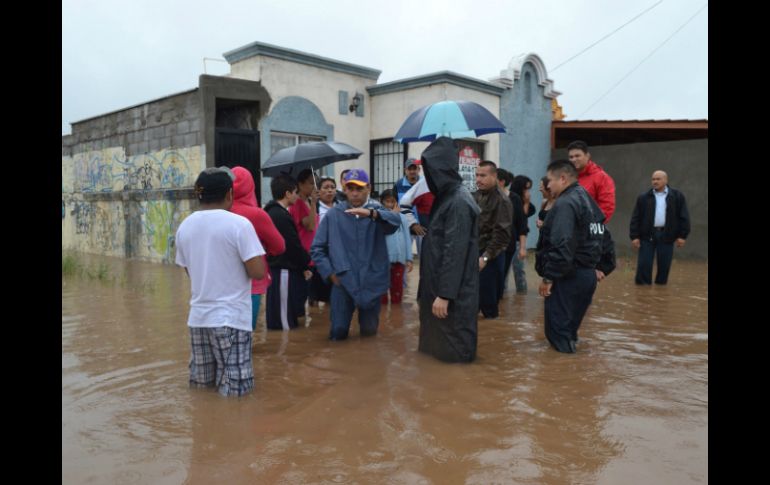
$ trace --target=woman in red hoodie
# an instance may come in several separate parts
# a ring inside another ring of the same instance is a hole
[[[238,166],[231,168],[236,178],[233,184],[233,203],[231,211],[248,219],[254,227],[257,235],[267,254],[271,256],[281,255],[285,250],[285,244],[284,239],[278,231],[267,213],[259,207],[255,193],[255,184],[251,173],[245,168]],[[260,305],[261,297],[272,282],[269,270],[263,279],[252,280],[252,330],[255,330]],[[265,256],[263,256],[266,267],[268,263]]]

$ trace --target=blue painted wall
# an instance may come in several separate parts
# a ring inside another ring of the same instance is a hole
[[[276,103],[269,115],[262,119],[260,123],[260,158],[263,163],[271,156],[271,143],[270,138],[273,131],[307,135],[322,136],[327,140],[334,140],[334,126],[327,123],[320,109],[313,103],[305,98],[297,96],[289,96]],[[262,207],[271,199],[270,182],[272,178],[262,176],[262,188],[263,200],[259,201]]]
[[[501,120],[507,128],[507,133],[500,135],[500,166],[516,175],[525,175],[534,181],[531,193],[531,200],[537,211],[543,198],[538,190],[538,181],[545,173],[550,157],[551,122],[552,118],[551,99],[544,96],[544,88],[540,86],[537,71],[531,63],[527,61],[522,68],[521,76],[515,80],[512,88],[505,90],[501,97]],[[527,240],[527,248],[535,248],[537,239],[536,215],[528,219],[530,231]]]

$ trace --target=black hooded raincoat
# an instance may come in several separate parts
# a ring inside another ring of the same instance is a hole
[[[436,197],[430,215],[430,222],[427,233],[422,242],[418,296],[420,313],[420,329],[419,350],[444,361],[453,362],[470,362],[475,358],[477,343],[477,317],[479,309],[478,220],[480,211],[468,189],[462,185],[462,180],[458,172],[458,150],[451,138],[441,137],[429,145],[422,154],[422,167],[429,189]],[[436,296],[449,300],[447,318],[439,319],[432,312],[432,306]]]

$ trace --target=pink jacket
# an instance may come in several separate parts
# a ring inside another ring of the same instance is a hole
[[[259,208],[255,193],[255,185],[251,173],[245,168],[238,166],[231,169],[236,177],[233,186],[234,200],[231,212],[247,218],[253,225],[261,243],[267,254],[273,256],[282,254],[285,250],[285,241],[274,225],[268,214],[263,209]],[[257,280],[252,280],[252,294],[264,294],[271,283],[270,271],[267,271],[264,278]],[[266,269],[268,266],[266,256],[262,256]]]

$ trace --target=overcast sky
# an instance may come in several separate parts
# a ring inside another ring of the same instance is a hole
[[[556,67],[660,0],[629,1],[609,0],[444,0],[130,0],[62,0],[62,134],[72,132],[69,123],[197,87],[198,76],[203,73],[203,57],[222,59],[223,53],[256,41],[264,42],[381,70],[380,83],[445,70],[485,80],[497,76],[513,57],[521,53],[536,53],[544,62],[568,119],[708,119],[708,10],[707,6],[602,100],[593,104],[708,3],[702,0],[666,0],[569,63]],[[206,61],[208,74],[227,74],[227,63]]]

